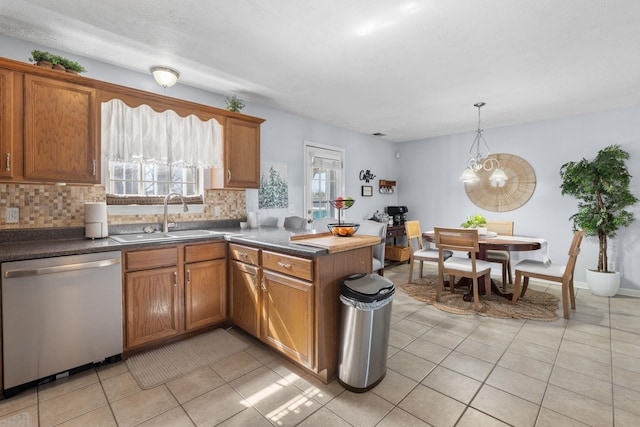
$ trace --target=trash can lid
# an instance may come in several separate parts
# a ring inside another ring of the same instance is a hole
[[[388,298],[394,294],[395,290],[393,282],[386,278],[377,274],[359,274],[351,276],[345,280],[341,288],[341,294],[359,301],[365,302],[378,301]]]

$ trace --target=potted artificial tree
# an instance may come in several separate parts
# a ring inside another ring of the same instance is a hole
[[[578,162],[567,162],[561,168],[560,173],[562,180],[561,193],[573,196],[579,200],[578,211],[570,217],[574,230],[582,229],[587,236],[597,236],[599,242],[598,269],[587,269],[587,282],[593,294],[604,296],[613,296],[617,293],[620,283],[619,272],[608,271],[607,238],[615,236],[618,229],[629,225],[634,220],[633,213],[624,209],[639,201],[630,191],[630,175],[626,165],[630,155],[617,144],[602,149],[592,161],[584,159]]]

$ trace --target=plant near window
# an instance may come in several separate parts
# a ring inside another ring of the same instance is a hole
[[[64,58],[61,58],[60,63],[62,65],[66,68],[67,71],[71,70],[71,72],[80,73],[86,72],[86,69],[81,65],[77,62]]]
[[[54,59],[54,55],[48,52],[44,51],[37,50],[33,50],[29,59],[30,62],[34,62],[38,65],[42,65],[47,66],[50,68],[53,63]],[[47,62],[49,64],[43,64]]]
[[[240,227],[243,229],[248,227],[248,218],[246,213],[244,213],[240,215]]]
[[[569,218],[573,221],[573,230],[582,229],[587,236],[597,236],[599,241],[598,272],[608,272],[607,238],[615,236],[618,229],[630,225],[634,220],[633,213],[624,209],[639,201],[630,191],[630,182],[631,176],[625,163],[631,156],[617,144],[602,149],[592,161],[583,158],[580,162],[566,162],[560,169],[560,175],[562,179],[561,190],[562,195],[569,195],[578,199],[578,211]]]
[[[236,112],[240,112],[245,106],[245,104],[239,99],[234,95],[226,98],[226,109],[229,111]]]
[[[59,69],[63,69],[70,70],[73,72],[78,73],[86,72],[86,69],[78,63],[54,54],[44,51],[37,50],[33,50],[29,59],[30,62],[34,62],[38,65],[44,66],[50,68],[53,66],[60,66]]]

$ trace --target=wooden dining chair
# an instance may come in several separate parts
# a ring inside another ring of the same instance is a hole
[[[438,260],[438,250],[430,248],[428,243],[423,245],[423,240],[419,222],[418,220],[412,220],[410,221],[405,221],[405,232],[407,240],[407,244],[410,248],[409,271],[409,278],[408,283],[412,283],[413,277],[413,273],[414,261],[419,261],[419,278],[423,278],[423,264],[425,261],[437,264]],[[445,259],[450,257],[454,254],[450,251],[445,251],[444,255]],[[414,244],[414,238],[417,242]]]
[[[485,285],[486,295],[490,300],[491,296],[491,288],[490,281],[491,265],[488,261],[477,259],[477,254],[479,251],[478,234],[477,229],[451,228],[434,228],[435,236],[435,244],[438,249],[439,254],[438,259],[438,280],[436,294],[436,300],[440,301],[441,293],[444,287],[444,273],[449,275],[450,281],[452,288],[456,276],[471,278],[474,297],[474,310],[478,311],[481,309],[480,305],[478,287],[478,278],[485,275]],[[444,251],[454,251],[469,252],[469,257],[457,257],[453,256],[447,259]]]
[[[487,250],[485,259],[490,262],[501,264],[502,270],[502,274],[503,292],[506,292],[507,283],[513,283],[511,268],[510,252],[502,250]],[[514,221],[487,221],[486,226],[487,230],[499,234],[497,235],[513,236]]]
[[[563,284],[561,290],[562,296],[564,318],[569,319],[569,301],[571,304],[571,308],[575,310],[575,298],[573,282],[575,266],[581,243],[585,232],[580,230],[574,233],[573,239],[568,253],[569,257],[566,265],[562,265],[531,260],[521,260],[515,267],[515,282],[512,303],[516,303],[518,299],[525,295],[530,278],[536,278]]]

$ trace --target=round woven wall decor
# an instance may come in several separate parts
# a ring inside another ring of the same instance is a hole
[[[495,169],[488,171],[481,169],[477,174],[480,180],[474,183],[464,183],[465,190],[468,197],[474,204],[483,209],[495,212],[505,212],[514,210],[524,205],[531,198],[536,186],[536,179],[534,171],[528,162],[521,157],[511,154],[498,153],[489,155],[488,157],[497,159],[508,178],[503,187],[493,186],[489,179],[490,175]]]

